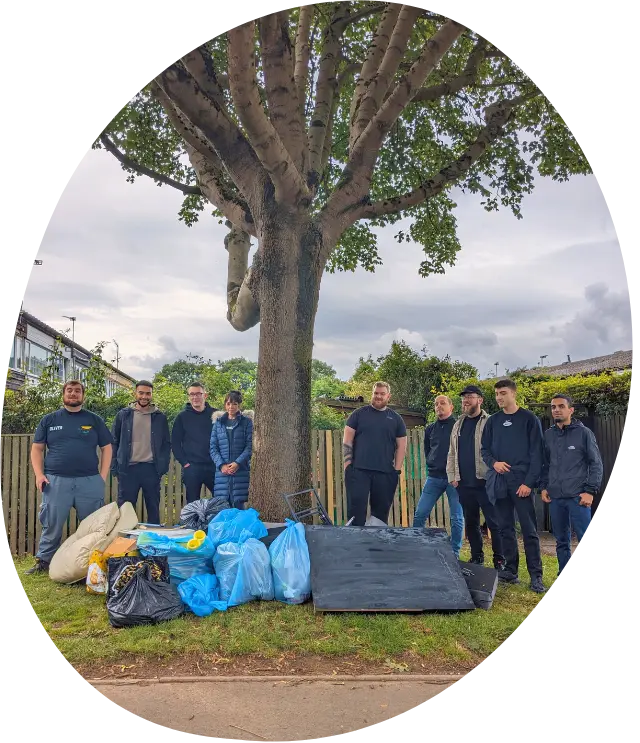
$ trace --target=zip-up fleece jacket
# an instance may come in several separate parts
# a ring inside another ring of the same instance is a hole
[[[443,421],[437,420],[426,427],[424,435],[424,447],[428,476],[440,479],[446,479],[447,457],[448,456],[451,434],[455,421],[452,415]]]
[[[569,425],[561,427],[554,425],[544,432],[544,459],[541,483],[541,488],[547,490],[550,497],[554,499],[575,497],[583,493],[594,495],[602,483],[603,469],[601,457],[593,432],[578,420],[572,420]]]
[[[447,478],[450,483],[460,481],[459,460],[459,440],[460,430],[464,421],[468,416],[463,413],[456,421],[452,429],[449,452],[447,462]],[[481,444],[483,429],[490,415],[481,409],[480,414],[480,418],[476,426],[475,433],[475,455],[476,475],[477,479],[486,480],[487,467],[482,458],[481,453]]]
[[[203,411],[195,411],[189,402],[184,409],[177,415],[172,428],[171,439],[173,453],[176,460],[184,467],[185,464],[211,464],[210,449],[210,443],[212,424],[212,414],[216,411],[206,402]]]

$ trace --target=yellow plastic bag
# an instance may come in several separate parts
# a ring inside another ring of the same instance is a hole
[[[90,557],[86,581],[86,591],[92,594],[106,594],[107,590],[107,560],[101,551],[94,550]]]

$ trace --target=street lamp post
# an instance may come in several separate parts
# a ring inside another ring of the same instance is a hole
[[[75,323],[77,318],[74,316],[66,316],[65,314],[64,318],[71,320],[72,324],[72,341],[75,345]],[[72,350],[72,377],[75,378],[75,355],[73,347]]]
[[[498,370],[499,362],[495,362],[494,364],[495,368],[495,375],[497,379],[498,374]]]

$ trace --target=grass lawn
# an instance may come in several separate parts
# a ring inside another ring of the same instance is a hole
[[[314,614],[312,604],[290,606],[275,602],[254,602],[203,618],[187,615],[161,625],[114,629],[109,625],[103,597],[87,594],[83,587],[57,585],[45,575],[24,576],[24,571],[33,564],[33,558],[16,559],[14,563],[33,608],[54,643],[67,660],[80,670],[120,666],[124,669],[152,663],[159,667],[177,667],[188,668],[195,663],[220,670],[220,663],[226,663],[237,672],[242,672],[243,662],[255,669],[255,659],[288,659],[290,671],[294,661],[308,661],[317,672],[337,663],[344,671],[344,662],[364,673],[379,669],[425,673],[462,672],[475,666],[501,644],[529,614],[541,598],[528,589],[528,576],[521,556],[521,585],[509,586],[499,585],[492,609],[454,614]],[[543,555],[545,585],[550,586],[557,573],[556,557]],[[269,670],[283,666],[266,663]]]

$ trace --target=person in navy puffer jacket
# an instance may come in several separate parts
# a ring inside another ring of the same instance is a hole
[[[225,412],[215,411],[212,416],[213,423],[210,444],[210,453],[216,469],[213,497],[224,497],[228,499],[231,507],[243,509],[248,499],[250,475],[250,463],[252,451],[253,419],[253,411],[239,412],[243,397],[239,391],[231,391],[226,395],[224,403]]]

